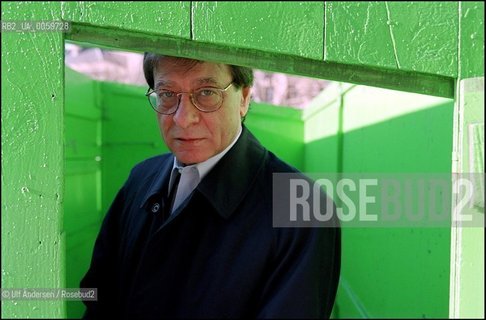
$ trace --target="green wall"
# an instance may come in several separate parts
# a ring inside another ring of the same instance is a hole
[[[305,113],[305,147],[306,171],[312,172],[373,173],[418,173],[451,173],[453,100],[363,86],[354,86],[347,84],[336,84],[321,93]],[[335,318],[447,318],[449,312],[450,228],[401,228],[343,228],[342,273],[334,314]],[[335,161],[327,162],[328,151],[335,156]]]
[[[66,89],[65,94],[65,180],[64,214],[63,219],[66,238],[66,253],[65,257],[66,287],[71,288],[79,288],[79,281],[88,268],[93,247],[101,222],[105,214],[101,209],[102,182],[101,178],[102,142],[101,137],[102,131],[102,109],[99,101],[101,94],[99,83],[66,67],[65,72]],[[67,317],[75,317],[80,315],[84,308],[79,301],[67,301]]]
[[[254,3],[178,2],[1,2],[1,21],[40,20],[63,20],[72,22],[72,32],[66,34],[55,32],[2,32],[2,288],[64,288],[67,284],[64,275],[66,270],[64,213],[66,174],[69,164],[65,162],[65,127],[69,119],[64,117],[64,40],[68,39],[136,51],[152,51],[256,67],[262,69],[406,91],[458,98],[460,91],[456,80],[484,76],[484,6],[483,2],[383,3],[332,2]],[[2,317],[58,318],[66,315],[63,301],[2,301]],[[329,147],[338,146],[338,160],[328,168],[343,165],[345,154],[342,143],[328,141]],[[455,114],[460,114],[468,104],[455,103]],[[453,135],[455,145],[461,128],[455,125]],[[87,172],[99,170],[94,164]],[[311,165],[317,165],[319,160],[313,160]],[[341,132],[338,142],[345,138]]]
[[[265,147],[293,166],[303,171],[305,158],[304,149],[305,147],[303,139],[304,131],[304,123],[301,118],[302,111],[294,108],[281,106],[277,107],[268,104],[252,102],[248,113],[244,123]]]
[[[137,163],[149,157],[167,152],[167,148],[163,142],[157,124],[155,114],[148,103],[147,99],[144,95],[147,88],[104,82],[100,82],[100,88],[102,93],[101,102],[103,110],[103,119],[102,142],[103,147],[102,170],[103,193],[102,200],[102,209],[105,213],[116,194],[127,178],[131,168]]]

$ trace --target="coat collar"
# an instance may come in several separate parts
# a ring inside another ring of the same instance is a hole
[[[150,204],[149,201],[156,196],[163,194],[166,190],[170,176],[171,170],[173,166],[174,157],[172,153],[164,159],[162,165],[155,175],[150,186],[143,199],[139,208],[143,208],[147,209]]]
[[[267,151],[248,130],[244,125],[243,130],[240,137],[236,143],[200,183],[196,189],[203,194],[217,211],[223,218],[229,218],[243,199],[246,194],[251,190],[252,186],[258,177],[263,166]]]
[[[197,186],[196,190],[203,195],[222,217],[226,219],[230,217],[244,197],[251,189],[263,166],[267,151],[248,130],[243,124],[243,129],[241,135],[236,143]],[[140,208],[144,207],[147,209],[148,203],[151,198],[164,192],[164,188],[168,183],[175,156],[171,155],[165,159],[160,169],[152,181],[152,183],[142,201]]]

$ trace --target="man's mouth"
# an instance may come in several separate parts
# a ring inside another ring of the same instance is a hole
[[[181,142],[188,143],[195,143],[203,140],[203,138],[184,137],[179,137],[181,138],[177,138],[175,139]]]

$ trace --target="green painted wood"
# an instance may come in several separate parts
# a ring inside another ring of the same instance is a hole
[[[478,77],[460,80],[458,87],[459,102],[455,104],[456,127],[454,138],[454,149],[455,153],[453,171],[473,183],[474,191],[471,204],[464,207],[456,205],[463,199],[460,194],[453,194],[453,204],[457,214],[471,216],[473,220],[483,222],[472,227],[464,227],[452,228],[450,295],[450,318],[475,318],[480,319],[484,318],[484,179],[484,77]]]
[[[393,69],[422,72],[453,77],[457,77],[458,13],[458,2],[326,2],[326,21],[325,60],[329,61],[349,64],[364,65]]]
[[[61,14],[63,19],[75,23],[90,24],[88,25],[118,28],[126,30],[137,31],[162,35],[167,35],[185,38],[190,38],[190,1],[177,1],[171,2],[167,1],[151,2],[150,3],[133,1],[127,2],[110,2],[78,1],[76,2],[61,2],[60,5]]]
[[[237,47],[258,49],[270,52],[288,54],[319,60],[323,59],[324,2],[269,2],[265,1],[257,2],[204,2],[194,1],[192,10],[193,40],[214,43]]]
[[[135,51],[148,51],[171,55],[252,67],[260,69],[297,75],[360,84],[368,84],[379,87],[433,95],[450,98],[454,96],[454,79],[450,77],[398,70],[383,69],[349,64],[318,61],[301,57],[242,48],[230,47],[222,45],[203,43],[188,40],[165,37],[151,36],[141,33],[134,33],[121,30],[105,29],[82,25],[73,26],[73,32],[67,35],[70,40],[82,43],[95,43],[111,48],[130,48]]]
[[[484,76],[484,2],[459,2],[460,10],[460,61],[460,78],[469,78],[481,76]]]
[[[65,288],[64,276],[65,264],[64,236],[62,227],[63,177],[63,101],[64,97],[62,56],[64,51],[63,34],[55,32],[19,33],[3,32],[1,38],[2,46],[2,181],[2,288]],[[59,300],[38,300],[10,301],[2,300],[2,318],[59,318],[65,315],[64,301]],[[1,21],[28,20],[59,20],[60,16],[57,3],[7,2],[2,4],[1,13]]]
[[[460,44],[459,53],[460,57],[459,72],[461,80],[456,88],[458,101],[455,106],[454,149],[453,168],[454,172],[464,173],[473,172],[482,172],[482,190],[484,190],[484,2],[460,2]],[[450,306],[449,318],[484,318],[484,225],[479,228],[456,228],[452,229],[451,257]],[[481,207],[477,202],[473,207],[464,208],[462,214],[467,214],[484,219],[484,194]],[[454,197],[454,204],[460,200]],[[481,189],[476,183],[476,190]]]

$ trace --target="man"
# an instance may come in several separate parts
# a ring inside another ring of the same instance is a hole
[[[127,181],[117,195],[104,221],[95,245],[91,266],[81,283],[83,288],[98,288],[98,302],[87,302],[86,318],[100,318],[109,317],[138,319],[161,318],[222,318],[329,317],[334,301],[339,277],[340,261],[340,233],[338,228],[272,228],[272,174],[276,172],[298,172],[263,147],[241,122],[248,112],[252,79],[252,69],[222,64],[150,54],[144,54],[144,73],[151,90],[147,94],[156,113],[162,136],[172,153],[148,159],[134,167]]]

